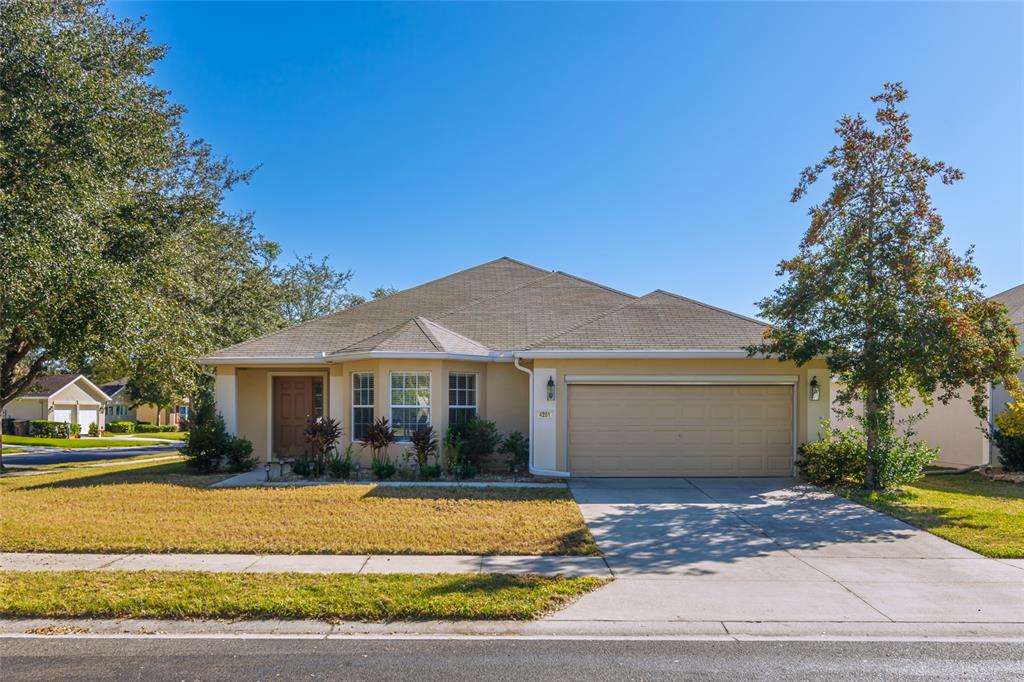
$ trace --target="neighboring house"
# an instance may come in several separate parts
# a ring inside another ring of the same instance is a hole
[[[101,432],[105,424],[104,409],[108,396],[98,387],[81,374],[61,374],[37,377],[26,392],[5,406],[2,418],[17,421],[45,420],[81,424],[83,435],[87,434],[91,424],[95,424]]]
[[[105,412],[106,422],[119,421],[127,421],[144,422],[163,425],[172,424],[176,425],[188,418],[188,402],[170,408],[160,408],[152,404],[133,405],[127,389],[129,378],[123,378],[107,383],[100,386],[109,399]]]
[[[978,418],[969,401],[970,394],[966,392],[946,405],[936,401],[930,408],[918,400],[908,408],[899,407],[896,411],[896,420],[905,420],[910,416],[924,413],[924,417],[912,425],[916,440],[921,440],[940,448],[940,456],[936,463],[941,466],[958,467],[975,466],[998,462],[997,451],[985,435],[988,427],[986,421]],[[990,297],[1007,306],[1008,312],[1020,338],[1024,341],[1024,284]],[[989,411],[990,419],[1003,410],[1010,397],[1002,385],[990,386]],[[832,420],[837,427],[845,428],[851,424],[850,420],[841,418]],[[1024,356],[1024,343],[1017,351]],[[1020,375],[1024,381],[1024,371]]]
[[[294,456],[307,450],[301,434],[307,417],[326,415],[338,420],[344,429],[342,448],[351,441],[365,464],[368,453],[358,442],[373,419],[387,416],[404,441],[414,429],[430,424],[442,434],[450,423],[475,414],[495,422],[502,433],[518,430],[531,436],[530,470],[537,474],[557,476],[790,476],[798,443],[817,438],[819,421],[829,413],[829,376],[823,360],[803,366],[748,355],[744,347],[761,341],[764,323],[660,290],[638,298],[561,272],[549,272],[508,258],[503,258],[216,352],[199,362],[216,366],[216,402],[229,430],[251,440],[260,459]],[[396,458],[409,444],[401,441],[389,453]]]

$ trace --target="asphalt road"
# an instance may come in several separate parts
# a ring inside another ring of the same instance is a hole
[[[109,460],[136,457],[148,455],[157,456],[174,454],[178,449],[182,447],[183,443],[170,443],[166,445],[127,447],[112,449],[82,449],[62,450],[40,454],[26,453],[4,453],[3,457],[6,463],[18,465],[42,465],[85,462],[101,460]]]
[[[3,639],[0,643],[0,678],[7,682],[27,680],[88,680],[202,681],[221,680],[514,680],[655,680],[712,679],[773,680],[916,679],[1007,680],[1024,678],[1024,645],[1017,643],[825,642],[788,641],[784,642],[690,641],[459,640],[160,639],[42,639]]]

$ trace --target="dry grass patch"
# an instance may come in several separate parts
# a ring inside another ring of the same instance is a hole
[[[217,477],[189,475],[182,463],[147,463],[100,469],[80,469],[0,480],[0,551],[117,552],[405,554],[595,554],[599,553],[570,494],[565,489],[498,489],[388,488],[362,484],[288,488],[206,489]]]
[[[439,619],[532,619],[551,611],[606,583],[604,579],[498,575],[335,575],[180,572],[98,572],[78,571],[57,573],[31,572],[0,572],[0,615],[15,617],[172,618],[302,618],[374,621]]]

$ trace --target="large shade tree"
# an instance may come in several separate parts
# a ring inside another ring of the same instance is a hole
[[[224,192],[248,177],[213,157],[206,143],[190,139],[181,128],[182,109],[149,79],[165,48],[153,45],[141,23],[116,19],[98,3],[88,0],[0,2],[0,323],[0,409],[26,390],[48,364],[139,368],[138,387],[174,385],[178,394],[188,391],[196,375],[192,357],[216,347],[276,328],[283,322],[271,266],[278,247],[255,234],[249,216],[225,213],[221,205]]]
[[[802,363],[823,356],[840,383],[839,402],[848,405],[855,400],[863,402],[862,422],[869,454],[865,485],[877,486],[873,461],[885,461],[885,434],[891,432],[895,404],[908,404],[913,397],[946,402],[963,392],[968,394],[978,416],[985,417],[989,381],[1001,381],[1016,389],[1021,360],[1016,352],[1019,342],[1003,305],[986,299],[971,251],[958,256],[943,235],[944,224],[929,195],[929,182],[935,179],[949,185],[963,178],[961,170],[913,153],[907,113],[900,109],[908,94],[901,83],[888,84],[872,101],[878,104],[873,127],[861,115],[841,117],[835,130],[841,141],[818,163],[804,170],[790,200],[797,203],[823,174],[829,173],[833,186],[823,200],[809,209],[810,222],[796,256],[782,262],[777,273],[787,281],[759,304],[762,316],[773,323],[761,345],[751,350]]]

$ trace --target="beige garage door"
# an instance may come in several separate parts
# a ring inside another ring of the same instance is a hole
[[[568,436],[569,470],[575,476],[790,476],[793,453],[793,387],[786,385],[742,386],[590,385],[571,385],[568,392]]]

